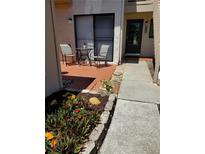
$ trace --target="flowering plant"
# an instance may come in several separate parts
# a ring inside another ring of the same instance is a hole
[[[105,89],[108,94],[112,92],[112,88],[113,88],[111,81],[107,80],[103,80],[101,81],[102,89]]]
[[[46,125],[45,140],[45,144],[46,152],[47,154],[52,153],[64,153],[68,154],[72,153],[73,154],[78,153],[82,150],[82,145],[87,137],[89,136],[89,134],[92,130],[97,124],[100,118],[101,111],[89,108],[89,104],[83,98],[77,97],[74,95],[69,93],[69,96],[65,95],[63,96],[64,100],[63,100],[61,105],[58,109],[53,112],[46,115],[46,120],[45,127]],[[58,104],[58,99],[57,102]]]

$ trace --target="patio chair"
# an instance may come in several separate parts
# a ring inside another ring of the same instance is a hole
[[[110,46],[108,45],[103,45],[105,44],[101,45],[100,49],[98,53],[99,54],[95,56],[94,53],[93,49],[90,53],[90,55],[89,55],[91,60],[93,61],[97,61],[98,66],[100,63],[100,61],[104,61],[105,63],[105,65],[107,65],[108,57],[107,59],[108,51],[108,50]]]
[[[74,56],[76,55],[74,55],[70,44],[60,44],[60,45],[62,56],[63,63],[65,63],[67,67],[68,62],[67,64],[67,57],[71,57],[72,59],[72,63],[74,60]]]

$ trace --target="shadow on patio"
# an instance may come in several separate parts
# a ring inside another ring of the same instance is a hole
[[[84,77],[72,76],[66,75],[68,76],[63,75],[62,77],[63,81],[63,87],[71,90],[72,91],[80,91],[87,88],[95,79],[96,78]]]
[[[79,65],[68,65],[66,66],[65,64],[61,63],[61,72],[63,81],[63,85],[65,89],[75,91],[80,91],[84,89],[95,91],[99,91],[101,84],[101,80],[110,80],[114,71],[116,67],[116,65],[110,65],[108,64],[107,66],[101,65],[99,66],[95,65],[91,66],[87,64]]]

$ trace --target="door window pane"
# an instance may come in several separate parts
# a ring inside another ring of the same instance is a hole
[[[93,16],[77,16],[76,19],[76,28],[77,46],[78,48],[82,48],[84,43],[85,43],[90,46],[89,47],[89,48],[93,48],[94,46],[94,39],[93,35],[94,37],[93,30]]]
[[[106,54],[106,56],[107,60],[112,61],[113,57],[113,39],[114,30],[113,25],[114,16],[112,15],[96,15],[95,18],[95,46],[96,48],[95,55],[98,55],[102,46],[104,45],[108,46],[108,50]]]

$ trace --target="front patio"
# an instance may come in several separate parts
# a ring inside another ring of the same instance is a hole
[[[113,74],[116,68],[116,65],[112,64],[114,65],[109,64],[105,66],[104,64],[99,65],[101,66],[95,65],[90,66],[89,64],[79,64],[81,65],[73,64],[67,65],[67,66],[61,62],[61,71],[63,82],[63,87],[68,90],[71,91],[80,91],[84,89],[91,91],[96,91],[97,93],[100,89],[102,80],[109,80],[112,78],[112,74]]]

